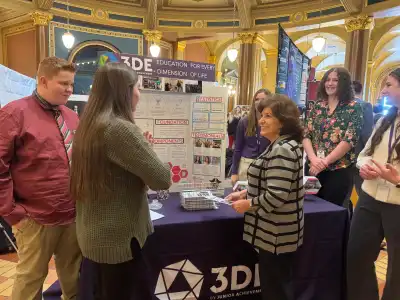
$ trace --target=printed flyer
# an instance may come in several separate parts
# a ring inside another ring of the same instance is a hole
[[[202,95],[197,95],[192,105],[192,122],[193,154],[193,181],[208,181],[217,178],[221,181],[225,181],[225,169],[226,143],[225,141],[227,121],[227,106],[228,92],[227,88],[211,86],[207,84],[203,86],[203,91]]]

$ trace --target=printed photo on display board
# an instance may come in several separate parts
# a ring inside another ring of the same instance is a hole
[[[194,162],[194,169],[193,171],[195,175],[204,175],[208,176],[215,175],[215,177],[221,176],[221,157],[223,154],[222,144],[223,144],[221,139],[205,138],[194,138],[193,142]]]

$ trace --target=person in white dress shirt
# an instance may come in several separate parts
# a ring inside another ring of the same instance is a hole
[[[360,197],[356,207],[351,225],[347,256],[347,287],[349,300],[379,300],[379,295],[374,263],[379,255],[381,242],[385,238],[387,242],[388,258],[388,263],[386,283],[383,293],[382,300],[400,300],[400,170],[400,67],[388,76],[382,95],[388,98],[392,105],[387,115],[379,120],[371,137],[359,156],[357,165],[360,169],[360,175],[364,180]]]

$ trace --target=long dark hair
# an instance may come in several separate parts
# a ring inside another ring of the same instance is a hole
[[[108,173],[104,140],[104,131],[111,121],[117,117],[133,123],[132,102],[134,86],[138,83],[138,77],[135,71],[123,63],[108,63],[98,69],[95,75],[91,92],[77,131],[74,138],[71,167],[71,181],[70,188],[73,199],[78,200],[82,200],[86,198],[92,199],[96,199],[98,195],[102,193],[102,186],[106,181]]]
[[[300,113],[297,105],[288,97],[284,95],[279,94],[275,94],[261,101],[258,107],[258,111],[261,113],[266,108],[270,108],[274,117],[277,118],[282,125],[282,127],[280,131],[280,135],[289,135],[292,139],[301,144],[304,137],[304,130],[300,118]]]
[[[246,131],[246,136],[255,136],[256,130],[257,121],[255,103],[256,98],[260,93],[264,93],[266,96],[270,96],[271,94],[271,92],[267,89],[263,89],[265,88],[261,89],[260,89],[255,93],[253,97],[251,106],[250,111],[248,117],[248,125]]]
[[[336,72],[338,76],[338,80],[337,96],[340,104],[348,103],[354,99],[354,90],[352,84],[351,76],[348,70],[339,66],[338,68],[332,68],[325,73],[322,78],[318,87],[317,98],[319,100],[327,100],[328,96],[326,92],[325,84],[329,76],[332,72]]]
[[[370,147],[367,149],[366,154],[368,156],[373,156],[375,149],[381,142],[384,134],[388,129],[395,121],[398,114],[398,107],[392,106],[389,110],[387,114],[383,117],[379,127],[377,129],[372,137]],[[397,80],[400,86],[400,67],[389,74],[389,75]],[[400,160],[400,143],[395,146],[396,156],[396,160]]]

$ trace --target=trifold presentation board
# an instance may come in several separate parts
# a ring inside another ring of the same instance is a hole
[[[217,177],[221,182],[225,182],[225,165],[227,110],[228,89],[223,87],[217,87],[212,83],[203,82],[203,89],[202,94],[193,94],[158,91],[141,91],[140,99],[135,114],[135,122],[144,132],[148,131],[153,134],[154,142],[153,148],[161,160],[170,165],[173,184],[171,191],[180,191],[179,184],[197,182],[207,182]],[[76,104],[81,104],[88,96],[73,95],[68,105],[71,109]]]

